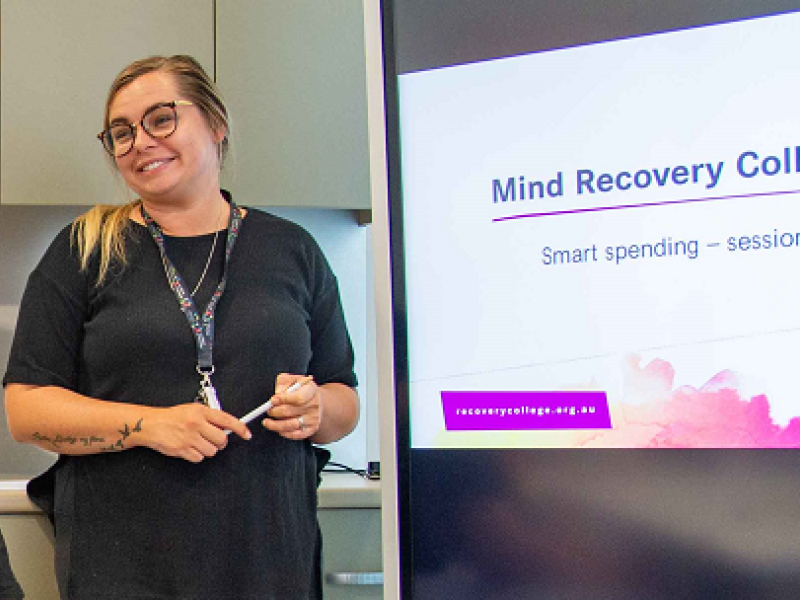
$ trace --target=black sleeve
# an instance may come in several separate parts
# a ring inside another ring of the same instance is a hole
[[[354,353],[347,329],[338,291],[338,286],[334,285],[318,298],[314,306],[311,325],[312,347],[312,357],[309,371],[314,374],[317,383],[342,383],[354,388],[357,384],[354,368]]]
[[[36,385],[52,385],[75,390],[78,384],[78,365],[80,348],[87,311],[87,295],[86,277],[80,272],[78,260],[70,243],[69,228],[65,228],[54,241],[29,277],[23,296],[3,384],[16,383]]]
[[[317,383],[340,383],[353,387],[357,387],[357,380],[354,370],[354,352],[347,328],[341,303],[337,280],[321,250],[312,237],[310,251],[313,277],[314,281],[313,287],[314,291],[310,327],[311,333],[312,355],[309,372],[313,374]]]

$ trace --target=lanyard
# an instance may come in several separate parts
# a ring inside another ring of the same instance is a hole
[[[163,232],[141,204],[141,212],[146,225],[159,250],[167,279],[190,326],[195,339],[197,351],[197,371],[201,379],[198,399],[203,401],[210,407],[220,409],[216,391],[211,381],[211,376],[214,372],[213,357],[214,327],[214,314],[217,304],[223,293],[227,282],[227,271],[233,247],[238,235],[242,219],[241,211],[231,197],[230,202],[230,226],[227,234],[225,256],[222,277],[203,314],[198,313],[192,297],[179,273],[166,254]]]

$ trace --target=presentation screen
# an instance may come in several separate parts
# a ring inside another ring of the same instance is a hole
[[[800,332],[800,2],[671,3],[484,0],[442,2],[384,1],[396,347],[403,590],[407,598],[707,598],[794,597],[800,589],[800,387],[797,379]]]
[[[800,127],[797,104],[800,97],[800,13],[755,18],[401,74],[398,82],[412,446],[422,448],[477,447],[613,447],[617,448],[794,447],[800,445],[800,401],[796,370],[800,333]]]

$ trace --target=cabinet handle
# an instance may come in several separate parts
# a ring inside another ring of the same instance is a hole
[[[383,585],[384,581],[384,577],[382,572],[338,572],[336,573],[328,573],[325,578],[327,583],[332,585],[349,586],[360,586]]]

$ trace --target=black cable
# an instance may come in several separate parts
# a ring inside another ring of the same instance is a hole
[[[346,472],[353,473],[362,477],[367,478],[367,474],[366,470],[361,469],[361,470],[353,468],[338,462],[330,461],[323,470],[323,472]]]

